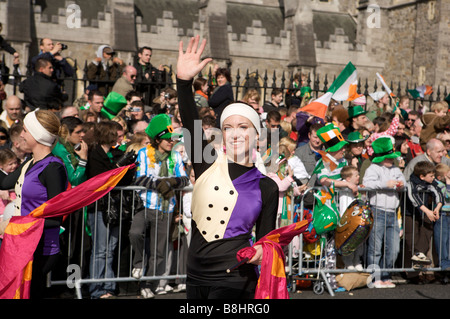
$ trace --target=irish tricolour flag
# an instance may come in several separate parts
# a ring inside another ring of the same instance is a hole
[[[384,78],[381,74],[377,73],[376,74],[377,76],[383,86],[385,90],[390,96],[395,97],[395,96],[392,92],[390,88],[387,84]]]
[[[326,93],[305,106],[301,110],[302,112],[306,112],[321,118],[324,118],[329,104],[332,99],[339,101],[352,101],[360,96],[357,92],[357,71],[353,64],[350,61],[332,84],[329,89]]]

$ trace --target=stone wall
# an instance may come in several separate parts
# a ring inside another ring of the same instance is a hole
[[[230,65],[232,74],[254,73],[258,69],[260,78],[267,72],[271,86],[274,72],[277,78],[277,86],[281,85],[282,73],[288,80],[291,74],[302,71],[310,74],[313,81],[316,74],[320,80],[327,73],[332,80],[350,60],[357,68],[359,76],[363,79],[368,78],[373,84],[376,72],[382,73],[388,81],[401,82],[403,87],[406,81],[436,86],[440,84],[448,86],[449,70],[450,29],[449,24],[450,3],[446,0],[419,1],[379,0],[363,1],[364,5],[358,6],[355,0],[331,0],[327,2],[316,0],[284,0],[286,6],[285,11],[280,13],[285,21],[271,21],[270,31],[266,27],[269,22],[258,19],[242,21],[238,28],[228,24],[224,33],[225,42],[208,48],[207,54],[212,56],[214,48],[226,51],[213,62],[222,66]],[[215,5],[223,5],[225,12],[215,14],[226,18],[227,8],[247,8],[256,12],[278,9],[280,1],[276,0],[185,0],[198,7],[191,17],[183,17],[182,24],[178,19],[182,13],[162,10],[151,24],[136,12],[134,18],[131,9],[134,0],[111,0],[100,2],[96,11],[89,12],[89,19],[82,15],[81,28],[69,28],[67,6],[78,1],[52,0],[52,3],[60,3],[58,8],[52,8],[51,13],[38,5],[31,5],[29,16],[10,18],[7,13],[12,0],[0,0],[0,20],[4,25],[3,36],[8,37],[8,27],[21,19],[31,19],[31,41],[17,41],[10,39],[12,44],[21,54],[21,73],[26,74],[25,64],[30,55],[37,54],[39,39],[46,37],[67,44],[69,48],[62,54],[77,61],[80,68],[78,75],[82,75],[83,62],[92,60],[99,45],[110,44],[117,46],[118,56],[128,64],[132,62],[136,47],[147,45],[154,49],[151,63],[175,67],[179,41],[187,42],[188,38],[197,34],[208,39],[211,44],[216,40],[214,30],[209,23]],[[311,28],[311,18],[301,20],[302,15],[310,17],[319,12],[326,12],[354,19],[356,36],[351,39],[347,31],[338,26],[329,31],[328,39],[317,39],[317,31]],[[379,5],[380,27],[368,27],[371,14],[366,7],[371,4]],[[314,30],[308,42],[301,36],[301,30]],[[13,60],[7,53],[4,59],[9,66]],[[126,36],[126,45],[119,46],[118,42]],[[125,18],[118,13],[128,13]],[[298,6],[307,4],[298,11]]]

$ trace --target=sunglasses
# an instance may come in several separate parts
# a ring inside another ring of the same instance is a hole
[[[3,135],[0,135],[0,140],[7,140],[7,136]]]

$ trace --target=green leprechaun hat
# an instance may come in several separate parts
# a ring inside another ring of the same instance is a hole
[[[180,137],[183,135],[177,133],[173,133],[173,128],[172,124],[171,119],[168,114],[159,114],[152,118],[152,119],[147,127],[145,131],[150,138],[155,139],[169,139],[173,136]]]
[[[363,142],[368,139],[369,136],[364,137],[359,131],[353,131],[348,134],[347,141],[349,143],[356,143]]]
[[[316,131],[317,135],[324,145],[326,152],[334,152],[339,151],[343,147],[349,143],[344,139],[338,127],[336,127],[333,123],[329,123]]]
[[[379,163],[385,160],[386,159],[392,159],[397,158],[401,156],[401,152],[394,152],[393,144],[392,141],[391,137],[381,137],[373,141],[372,146],[374,152],[372,162],[375,163]]]
[[[127,101],[125,97],[120,94],[116,92],[110,92],[106,98],[104,102],[104,104],[100,113],[110,120],[116,116],[127,104]]]
[[[355,106],[350,106],[348,107],[348,111],[349,119],[352,118],[354,118],[360,115],[362,115],[367,113],[367,111],[365,111],[361,105],[353,105]]]

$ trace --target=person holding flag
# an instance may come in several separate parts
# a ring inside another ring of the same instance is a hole
[[[186,148],[191,158],[196,179],[192,197],[192,234],[187,261],[187,299],[198,299],[242,298],[249,299],[254,297],[258,279],[256,266],[262,262],[263,250],[261,245],[254,246],[255,250],[240,266],[238,270],[227,272],[236,262],[237,254],[241,249],[251,246],[252,229],[256,224],[256,239],[258,240],[274,229],[278,205],[278,186],[273,180],[261,173],[252,161],[252,153],[256,146],[261,129],[259,115],[251,106],[243,103],[232,103],[224,108],[219,119],[225,151],[218,151],[208,145],[204,134],[195,123],[199,118],[192,91],[192,81],[212,59],[208,58],[201,60],[201,56],[206,45],[206,39],[201,42],[198,37],[191,38],[185,51],[183,49],[183,42],[180,42],[177,69],[177,86],[179,97],[179,107],[183,125],[189,131],[191,138]]]
[[[38,110],[25,115],[22,136],[28,151],[32,154],[31,158],[23,163],[15,172],[0,177],[0,189],[15,189],[17,196],[14,216],[26,216],[46,201],[65,191],[68,186],[68,179],[66,170],[63,162],[50,152],[60,130],[60,121],[53,112],[45,110]],[[46,276],[54,267],[58,261],[60,250],[59,236],[62,217],[45,218],[43,233],[34,253],[30,294],[31,298],[42,298],[46,281]]]

